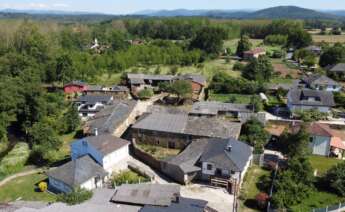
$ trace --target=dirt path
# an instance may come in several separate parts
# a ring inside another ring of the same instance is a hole
[[[4,185],[14,179],[19,178],[17,177],[22,177],[38,173],[43,171],[43,169],[39,168],[37,169],[29,170],[18,173],[15,174],[7,177],[1,181],[0,182],[0,187]]]

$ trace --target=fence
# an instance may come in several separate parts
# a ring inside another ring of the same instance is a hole
[[[345,211],[345,203],[340,203],[338,204],[333,205],[329,206],[328,206],[325,208],[313,209],[312,212],[341,212]]]

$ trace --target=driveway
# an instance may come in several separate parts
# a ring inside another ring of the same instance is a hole
[[[221,188],[212,187],[204,185],[196,184],[192,184],[194,185],[181,186],[181,196],[191,198],[199,199],[203,200],[208,201],[208,206],[218,211],[219,212],[232,212],[233,210],[234,196],[228,193],[225,189]]]

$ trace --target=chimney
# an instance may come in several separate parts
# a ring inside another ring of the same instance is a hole
[[[232,150],[232,145],[230,144],[229,143],[226,147],[226,151],[231,152]]]
[[[97,136],[98,136],[98,128],[95,128],[94,131],[94,135]]]

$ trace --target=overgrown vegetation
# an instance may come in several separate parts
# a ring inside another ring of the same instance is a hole
[[[76,189],[69,193],[65,194],[59,194],[56,201],[65,203],[69,205],[74,205],[82,203],[92,198],[94,192],[79,188],[76,188]]]
[[[5,176],[19,171],[24,168],[24,166],[29,158],[30,154],[29,144],[25,143],[21,142],[22,143],[17,143],[14,147],[0,162],[0,176]]]
[[[126,171],[121,171],[118,173],[114,173],[112,177],[111,178],[112,185],[117,186],[119,186],[123,184],[136,184],[148,182],[150,181],[150,178],[146,176],[141,175],[135,172],[128,170]]]

